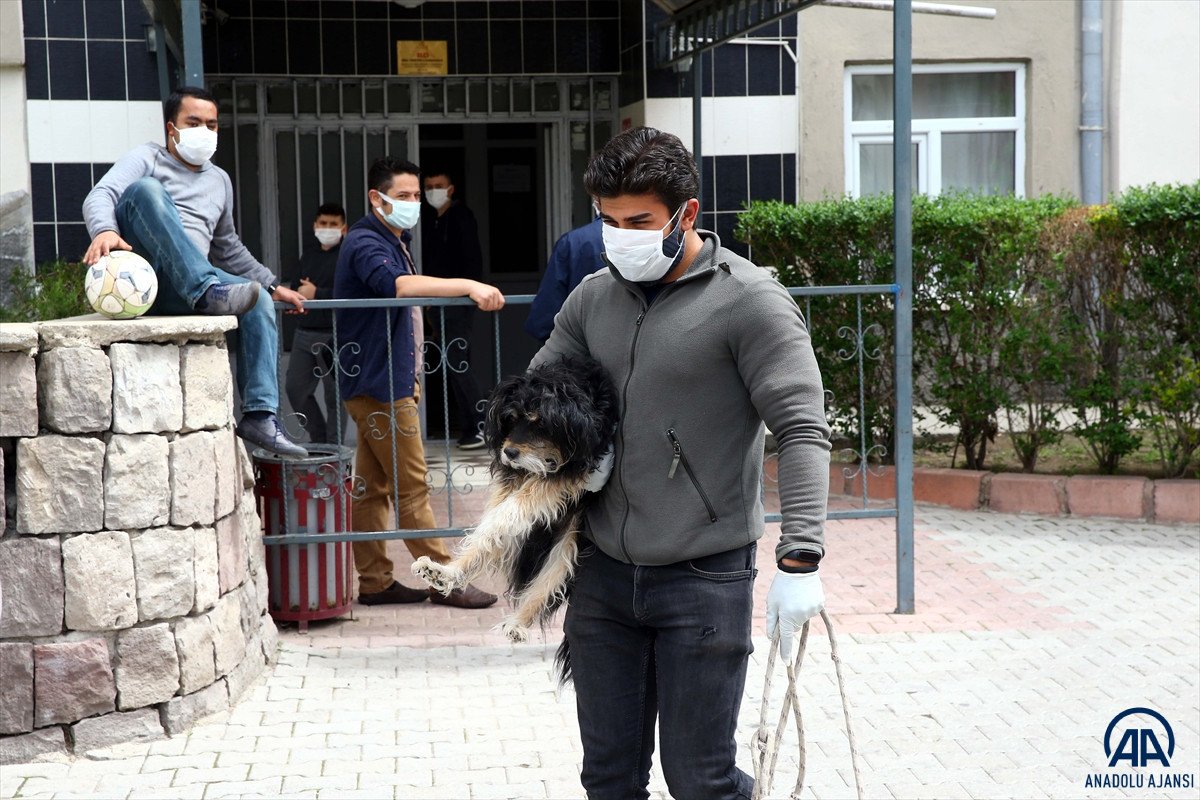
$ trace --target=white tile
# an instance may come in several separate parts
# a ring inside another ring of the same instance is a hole
[[[795,96],[752,96],[702,98],[702,137],[701,148],[703,156],[792,153],[798,150],[798,104]],[[688,98],[653,98],[622,108],[622,118],[629,118],[633,125],[644,124],[676,134],[688,149],[692,150],[692,100]],[[746,120],[754,120],[754,125],[746,125]]]
[[[135,146],[150,141],[162,142],[164,138],[161,104],[155,101],[73,101],[31,100],[26,105],[30,163],[109,163],[117,160]]]

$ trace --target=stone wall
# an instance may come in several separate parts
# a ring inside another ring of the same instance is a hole
[[[0,328],[0,446],[7,505],[0,510],[0,764],[180,733],[197,718],[228,708],[273,658],[278,633],[266,612],[267,587],[250,460],[233,430],[231,377],[223,333],[237,323],[232,317],[161,317],[118,322],[95,316]]]

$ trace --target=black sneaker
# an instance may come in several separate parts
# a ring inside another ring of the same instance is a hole
[[[460,439],[457,444],[457,447],[462,450],[476,450],[484,448],[486,444],[483,438],[479,434]]]

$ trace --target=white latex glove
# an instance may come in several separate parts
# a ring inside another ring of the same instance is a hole
[[[586,492],[600,492],[606,484],[611,474],[613,466],[613,449],[610,447],[600,461],[595,469],[589,473],[584,487]]]
[[[777,572],[768,593],[766,624],[768,637],[774,638],[778,631],[780,643],[780,655],[786,661],[790,658],[794,634],[802,628],[805,622],[819,613],[824,608],[825,600],[819,570],[809,573],[795,573]]]

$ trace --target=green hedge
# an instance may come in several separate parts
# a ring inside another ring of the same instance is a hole
[[[40,321],[93,313],[84,293],[84,266],[79,263],[64,261],[55,261],[39,264],[34,275],[20,269],[13,271],[10,280],[9,302],[0,308],[0,322],[8,323]]]
[[[1159,451],[1165,475],[1185,474],[1200,443],[1200,212],[1200,184],[1130,189],[1110,205],[1083,209],[1070,199],[951,196],[915,198],[913,212],[914,312],[914,400],[954,427],[968,468],[985,468],[989,443],[1006,426],[1026,470],[1033,471],[1040,450],[1063,434],[1057,410],[1067,404],[1080,418],[1075,430],[1089,445],[1101,471],[1112,472],[1148,433]],[[877,197],[787,205],[776,202],[754,203],[740,217],[736,236],[752,246],[755,262],[776,267],[785,285],[837,285],[892,282],[892,200]],[[892,452],[892,302],[889,296],[862,298],[862,353],[855,342],[858,308],[854,298],[819,298],[804,303],[826,384],[830,418],[839,434],[852,438],[871,458]],[[859,360],[864,372],[861,403],[867,424],[860,425]]]

